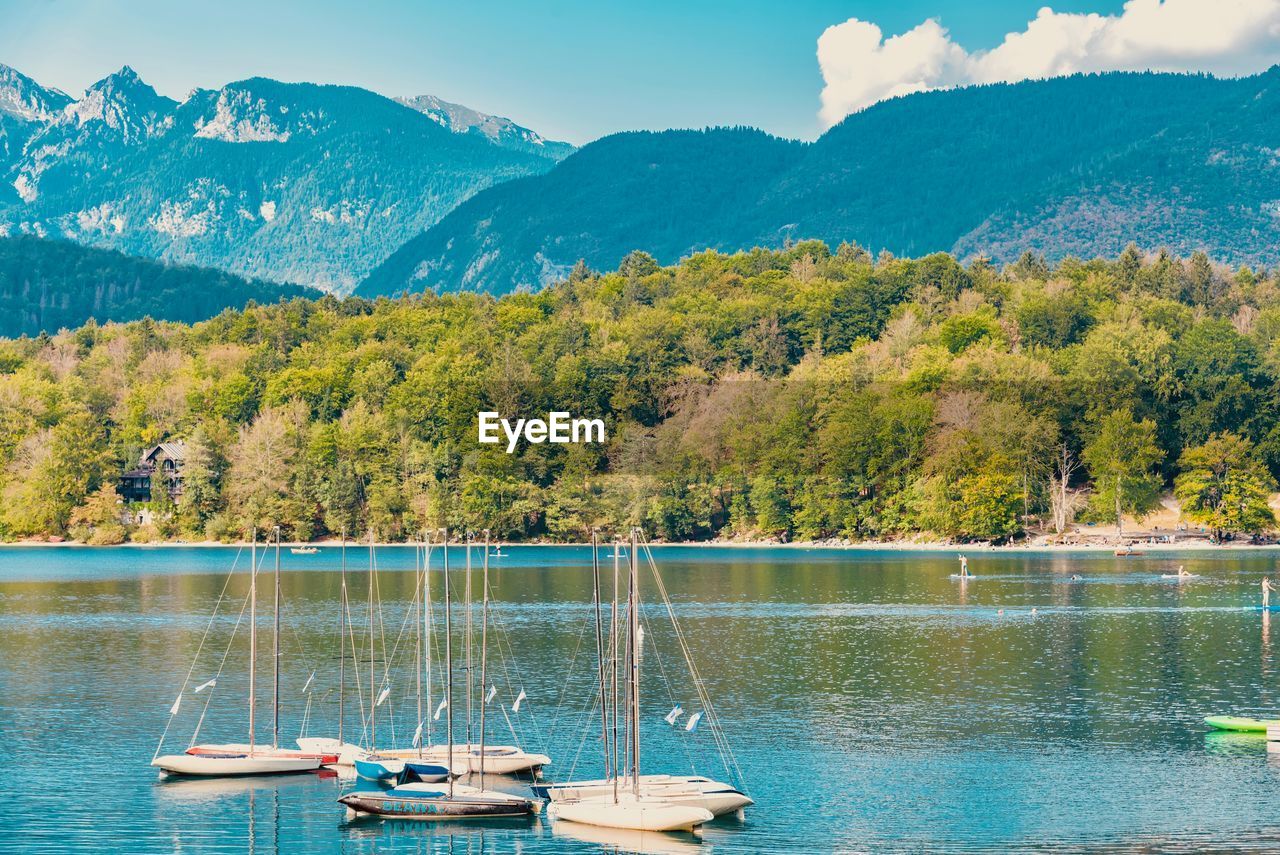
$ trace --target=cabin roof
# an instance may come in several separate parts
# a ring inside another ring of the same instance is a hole
[[[154,446],[142,454],[141,461],[144,463],[153,459],[159,452],[163,451],[166,456],[180,462],[185,460],[186,447],[184,442],[180,440],[162,442]]]

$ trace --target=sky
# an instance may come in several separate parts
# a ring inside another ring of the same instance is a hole
[[[512,119],[548,137],[580,144],[618,130],[749,124],[783,136],[812,139],[847,114],[883,98],[924,89],[1113,68],[1153,68],[1249,74],[1280,61],[1280,0],[1066,0],[1042,11],[1043,0],[790,0],[648,0],[641,2],[542,0],[483,0],[443,3],[426,0],[367,0],[361,4],[316,0],[222,0],[198,5],[150,0],[0,0],[0,62],[73,95],[126,63],[162,93],[179,99],[195,87],[213,88],[249,76],[362,86],[389,95],[431,94]]]

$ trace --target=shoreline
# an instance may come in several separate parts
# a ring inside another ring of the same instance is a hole
[[[1052,544],[1048,543],[1018,543],[1000,546],[979,543],[962,544],[939,541],[898,541],[839,543],[824,541],[802,541],[783,543],[764,541],[706,541],[649,542],[650,548],[701,548],[851,551],[945,552],[991,554],[1034,553],[1115,553],[1117,544],[1095,543]],[[22,540],[0,543],[0,551],[13,548],[128,549],[183,548],[212,549],[249,548],[250,541],[166,541],[96,545],[75,541]],[[1120,557],[1141,557],[1145,553],[1194,553],[1220,551],[1264,551],[1280,549],[1280,544],[1212,543],[1202,540],[1191,540],[1183,542],[1148,544],[1132,544],[1134,554]],[[552,548],[563,547],[590,548],[590,542],[492,541],[490,546]],[[281,542],[281,549],[305,548],[340,549],[343,543],[338,540],[319,540],[308,542]],[[378,541],[373,545],[378,549],[411,547],[412,543]],[[347,541],[347,547],[357,550],[367,548],[367,541]],[[275,544],[258,543],[266,551]],[[451,549],[466,545],[453,540]],[[483,548],[483,543],[476,542],[473,547]],[[607,547],[610,542],[601,542],[601,548]]]

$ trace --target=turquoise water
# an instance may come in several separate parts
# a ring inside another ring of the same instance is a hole
[[[150,760],[203,634],[210,629],[190,685],[209,679],[228,655],[213,695],[185,695],[164,750],[183,750],[207,697],[211,697],[201,739],[242,742],[246,729],[247,633],[232,634],[248,583],[244,573],[233,576],[217,618],[210,619],[238,550],[162,548],[0,550],[0,759],[19,793],[0,814],[0,849],[88,848],[133,852],[343,851],[556,852],[627,851],[764,852],[936,850],[1274,848],[1280,845],[1280,753],[1271,760],[1261,739],[1206,736],[1199,719],[1208,713],[1280,713],[1274,629],[1254,608],[1261,575],[1276,572],[1276,552],[1232,550],[1180,557],[971,552],[972,582],[960,585],[952,553],[695,548],[654,549],[668,589],[756,807],[705,826],[704,834],[597,840],[596,833],[546,821],[442,825],[346,820],[336,798],[352,785],[314,775],[222,781],[158,781]],[[554,757],[547,775],[598,775],[588,551],[581,548],[507,547],[511,556],[492,563],[494,672],[512,727],[494,710],[496,737]],[[333,733],[337,718],[339,550],[326,548],[316,556],[282,556],[285,615],[282,731],[291,742],[308,714],[310,735]],[[697,709],[659,602],[648,599],[644,705],[647,770],[725,774],[706,728],[689,735],[661,722],[673,701]],[[382,629],[392,658],[392,696],[379,711],[379,741],[409,742],[415,723],[411,637],[400,633],[413,593],[413,551],[389,548],[378,552]],[[260,737],[270,737],[270,575],[263,583]],[[366,552],[352,548],[350,588],[359,645],[364,645]],[[1182,584],[1158,578],[1180,562],[1202,577]],[[348,737],[360,731],[357,703],[350,699],[344,721]],[[509,713],[510,696],[521,686],[530,698],[519,713]],[[315,670],[309,713],[302,685]]]

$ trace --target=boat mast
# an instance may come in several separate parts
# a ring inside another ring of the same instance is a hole
[[[370,698],[369,733],[369,751],[374,752],[376,743],[376,703],[377,689],[375,683],[375,661],[376,657],[374,611],[375,588],[374,553],[374,535],[372,527],[369,531],[369,583],[368,614],[370,654]]]
[[[609,742],[606,669],[601,606],[600,575],[597,534],[593,528],[592,536],[593,605],[594,607],[600,695],[603,758],[606,780],[611,776],[610,765],[610,746]]]
[[[422,660],[423,630],[423,573],[421,565],[421,552],[415,542],[415,573],[417,616],[415,623],[417,636],[415,673],[416,679],[417,721],[417,729],[415,733],[419,760],[422,756],[422,746],[421,733],[423,726]]]
[[[484,556],[482,566],[482,617],[480,681],[481,701],[479,713],[480,763],[480,790],[484,790],[485,767],[486,725],[485,709],[486,703],[484,695],[487,677],[487,619],[489,588],[488,581],[489,543],[490,533],[487,528],[484,532]]]
[[[640,672],[639,606],[637,551],[637,530],[633,528],[631,534],[629,597],[630,634],[631,642],[631,682],[632,754],[633,792],[639,798],[640,758],[640,704],[639,700]]]
[[[431,643],[433,639],[432,612],[432,605],[428,572],[430,563],[430,545],[429,536],[425,531],[421,534],[424,554],[423,559],[424,621],[426,681],[426,698],[427,712],[425,741],[427,745],[432,744],[431,735],[431,722],[433,713],[432,698],[432,679],[433,675]]]
[[[343,744],[345,671],[346,620],[348,601],[348,595],[346,579],[346,531],[344,525],[341,536],[340,614],[340,635],[339,639],[340,657],[338,742]]]
[[[257,572],[256,549],[256,526],[252,528],[251,551],[250,619],[250,655],[249,678],[249,755],[253,757],[255,745],[256,671],[257,648],[256,619],[257,594],[256,579]]]
[[[473,536],[469,531],[466,538],[465,582],[464,589],[465,611],[465,628],[464,632],[466,663],[465,669],[466,673],[465,687],[466,697],[466,738],[469,754],[472,746],[472,702],[473,688],[472,665],[473,630],[472,607],[472,554]]]
[[[279,745],[279,720],[280,704],[279,700],[280,632],[281,628],[280,619],[281,594],[280,565],[281,531],[278,525],[274,529],[275,539],[274,597],[273,656],[273,749],[277,749]]]
[[[453,799],[454,791],[452,770],[454,749],[453,740],[451,635],[451,618],[450,587],[448,567],[448,531],[443,529],[444,555],[443,559],[445,634],[446,697],[445,701],[447,714],[446,723],[447,760],[446,766],[449,783],[449,798]]]
[[[618,802],[619,777],[618,736],[619,702],[618,667],[620,654],[618,632],[618,603],[620,560],[620,542],[615,538],[613,577],[613,591],[610,618],[610,640],[612,652],[610,663],[611,680],[612,734],[611,745],[614,803]]]

